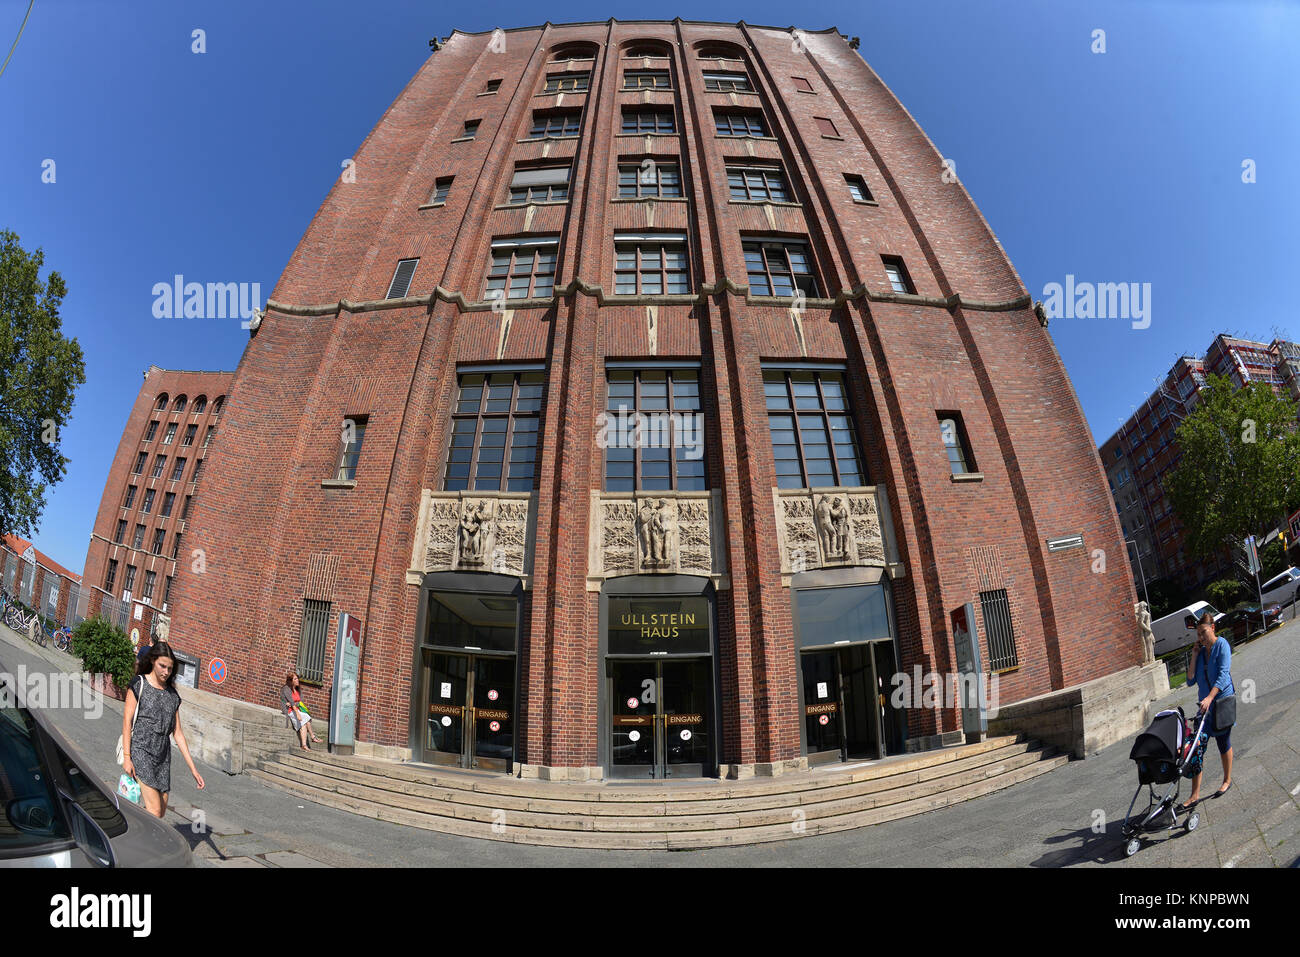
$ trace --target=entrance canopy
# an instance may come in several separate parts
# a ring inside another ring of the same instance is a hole
[[[887,581],[835,584],[831,577],[822,573],[811,573],[805,588],[797,584],[792,589],[794,621],[798,645],[802,649],[838,646],[892,638]]]

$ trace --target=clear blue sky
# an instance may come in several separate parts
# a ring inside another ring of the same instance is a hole
[[[1296,83],[1300,9],[1295,3],[1024,0],[910,0],[905,4],[754,1],[662,8],[662,17],[805,27],[834,27],[862,39],[860,52],[904,103],[960,175],[1033,294],[1071,274],[1081,281],[1152,283],[1151,326],[1139,331],[1121,319],[1056,319],[1050,328],[1098,441],[1106,438],[1182,352],[1200,352],[1222,330],[1257,338],[1300,335],[1294,295],[1300,222],[1300,83]],[[36,544],[66,566],[80,571],[108,469],[145,367],[235,369],[248,337],[237,320],[154,319],[152,286],[179,273],[199,282],[259,282],[266,297],[341,167],[428,55],[428,37],[538,23],[645,16],[645,4],[476,2],[468,8],[408,0],[185,0],[39,0],[0,84],[0,226],[17,232],[26,248],[40,247],[69,284],[62,321],[86,353],[87,376],[62,439],[70,473],[48,498]],[[26,0],[0,0],[0,50],[7,52],[27,6]],[[206,54],[191,53],[191,30],[206,30]],[[1257,183],[1240,181],[1244,159],[1256,161]],[[1106,31],[1106,53],[1091,53],[1095,29]],[[45,159],[55,160],[56,183],[41,182]]]

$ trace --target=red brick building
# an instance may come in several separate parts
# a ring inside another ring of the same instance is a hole
[[[543,774],[708,775],[773,764],[871,757],[950,740],[962,727],[957,709],[894,702],[894,674],[955,672],[954,621],[973,602],[984,669],[998,672],[1003,704],[1106,675],[1142,660],[1119,524],[1078,400],[1025,288],[963,186],[946,177],[942,156],[844,36],[738,24],[608,21],[453,35],[434,52],[364,141],[297,247],[242,358],[184,541],[205,560],[177,568],[173,641],[227,664],[224,683],[199,687],[275,708],[285,671],[302,671],[313,715],[326,714],[340,612],[362,619],[357,745],[359,752]]]
[[[30,609],[38,612],[45,618],[60,623],[67,621],[70,601],[75,605],[82,577],[58,563],[29,542],[14,535],[7,533],[0,537],[0,589]]]
[[[150,366],[131,410],[109,472],[91,536],[83,572],[84,584],[93,591],[91,615],[100,609],[105,595],[128,605],[126,632],[138,632],[137,640],[147,640],[156,615],[169,612],[181,543],[208,452],[221,420],[234,373],[179,371]]]

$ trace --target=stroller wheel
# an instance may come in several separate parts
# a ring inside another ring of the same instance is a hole
[[[1189,833],[1197,828],[1199,824],[1199,813],[1194,812],[1189,815],[1184,825],[1186,832]]]
[[[1137,853],[1140,850],[1141,844],[1138,838],[1134,837],[1126,843],[1124,850],[1125,857],[1131,857]]]

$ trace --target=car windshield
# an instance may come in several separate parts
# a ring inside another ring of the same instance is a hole
[[[27,711],[15,705],[9,688],[3,686],[0,690],[0,809],[0,857],[29,856],[34,849],[44,845],[61,844],[71,839],[70,831],[59,808],[51,777],[43,766],[38,747],[35,721]]]

